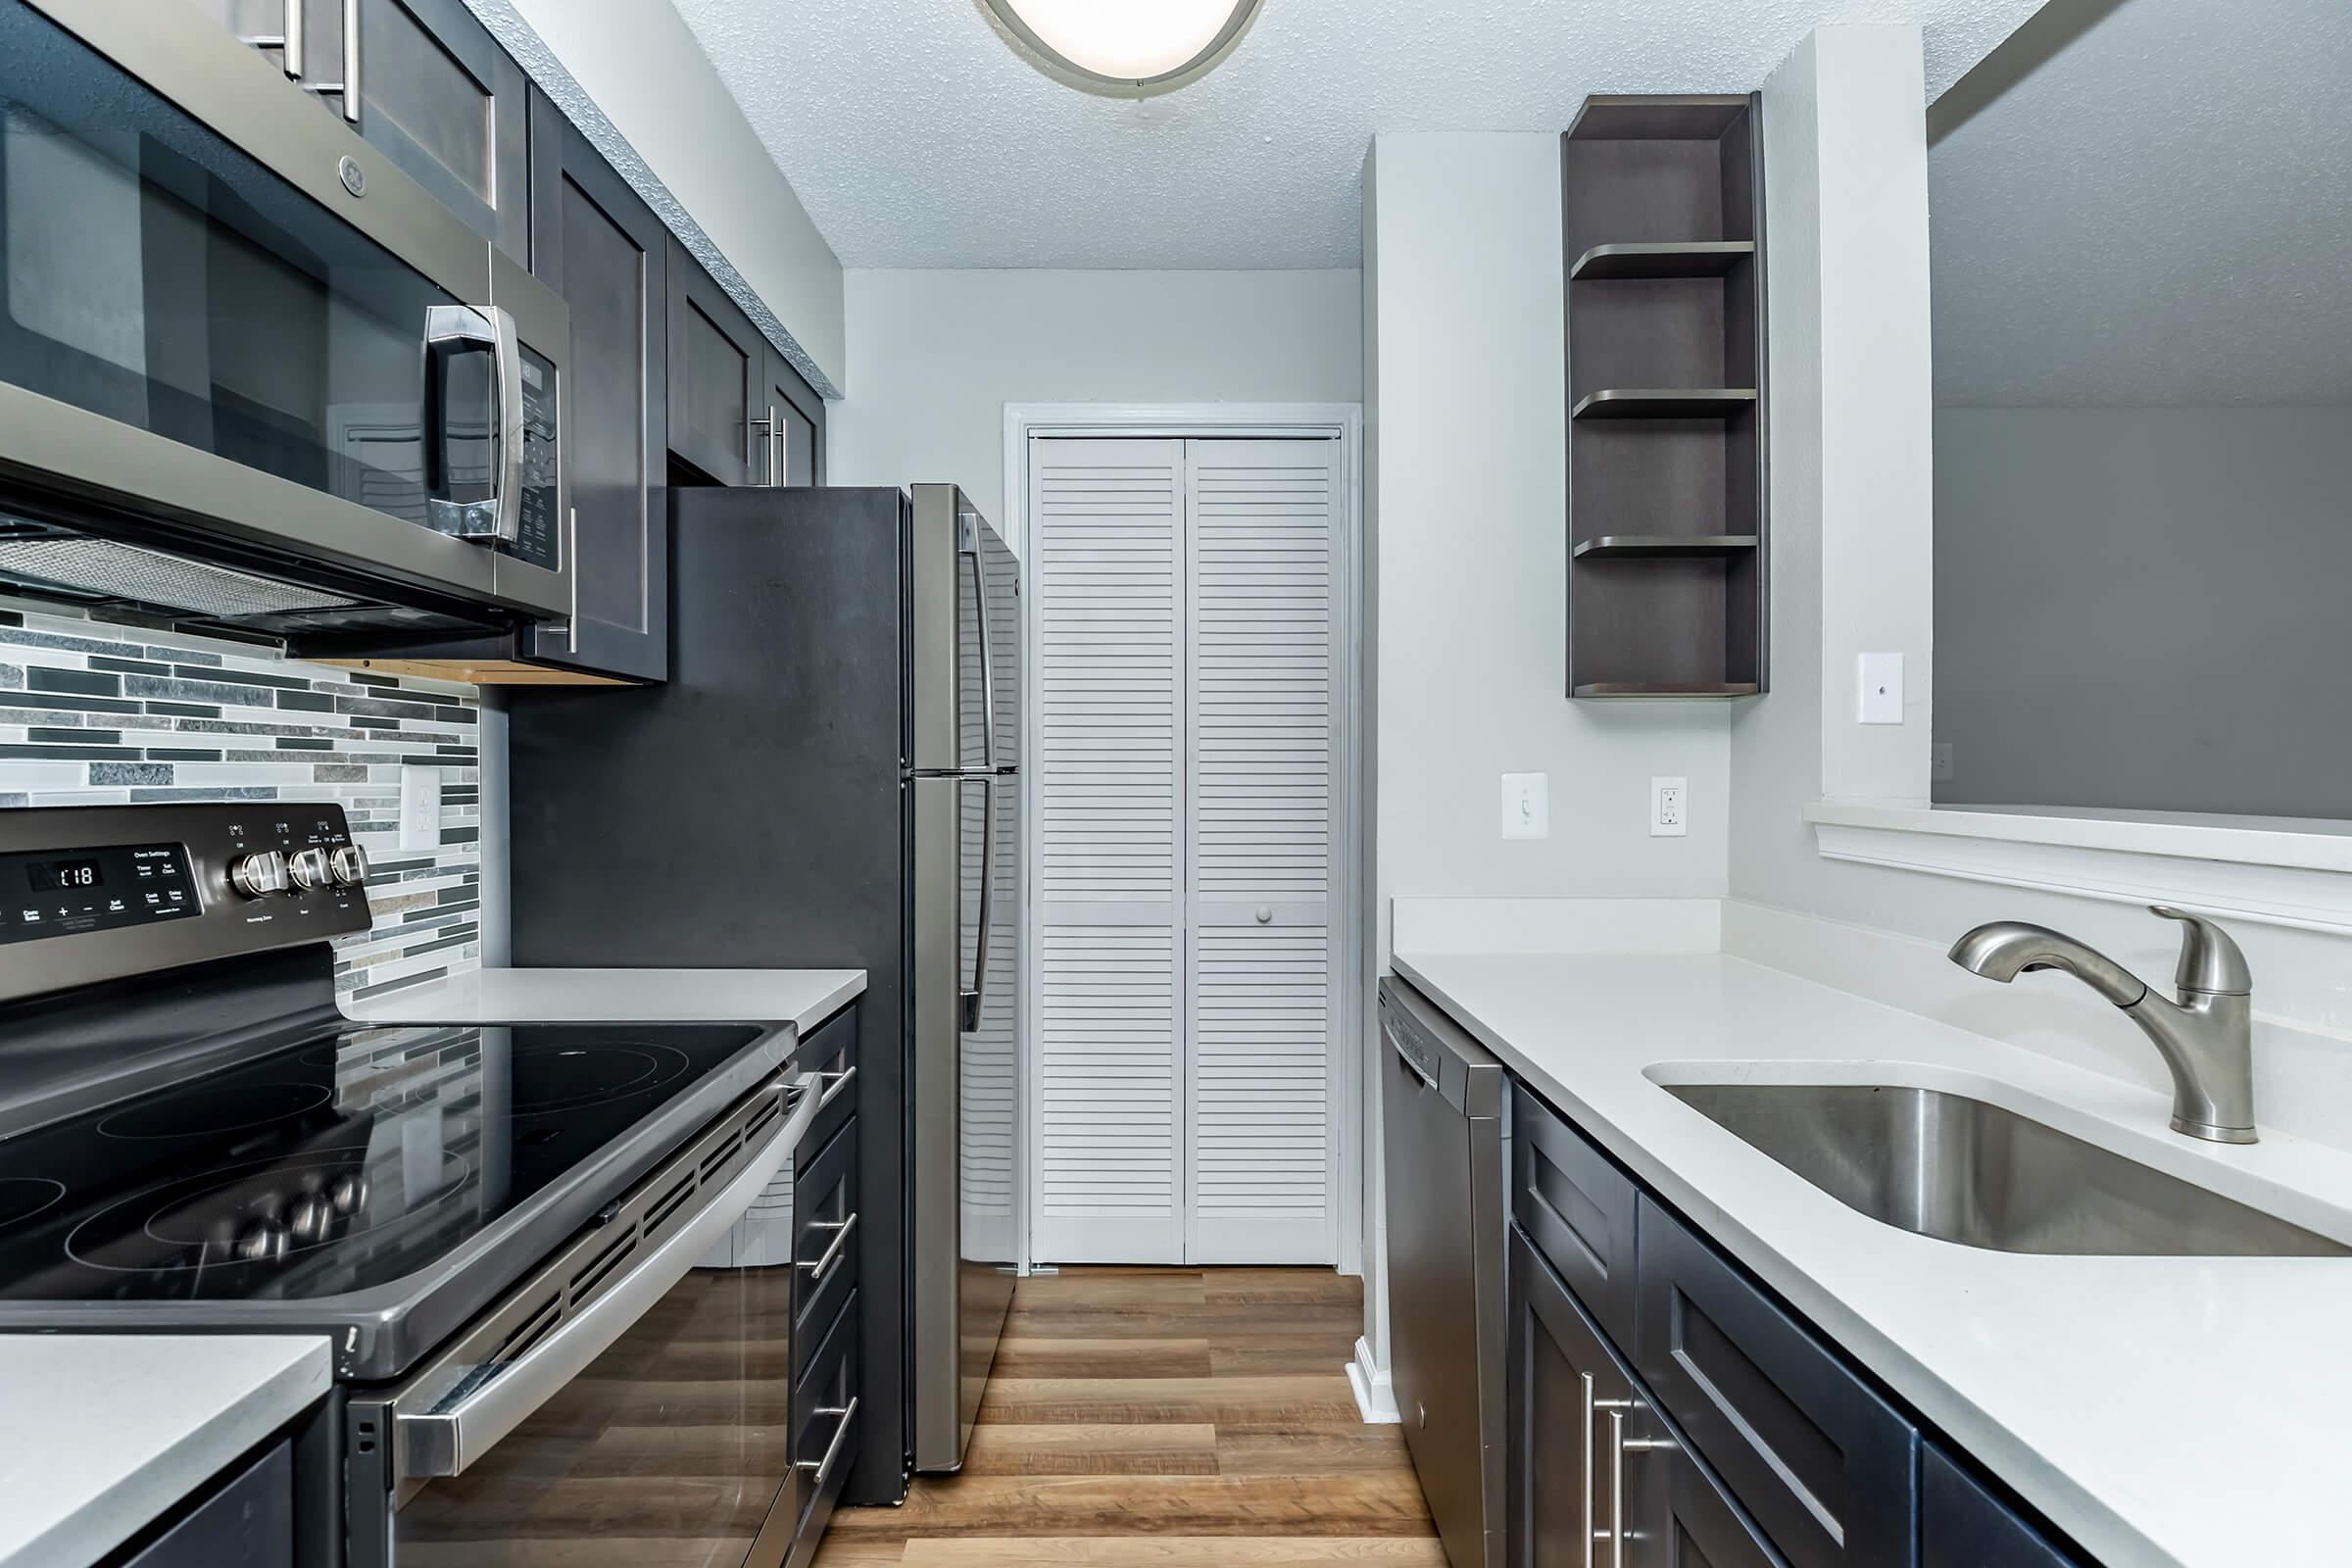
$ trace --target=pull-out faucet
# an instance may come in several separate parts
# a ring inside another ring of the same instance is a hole
[[[2180,922],[2184,928],[2177,971],[2178,1003],[2154,994],[2143,981],[2104,955],[2062,933],[2023,922],[1992,922],[1968,931],[1949,951],[1952,961],[1985,978],[2007,983],[2021,972],[2053,968],[2076,976],[2124,1011],[2148,1036],[2170,1070],[2176,1091],[2171,1126],[2178,1132],[2215,1142],[2250,1145],[2258,1140],[2253,1112],[2250,974],[2241,951],[2221,926],[2174,907],[2150,906],[2155,914]]]

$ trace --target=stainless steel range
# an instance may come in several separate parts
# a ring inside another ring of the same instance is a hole
[[[854,1434],[855,1345],[795,1346],[791,1257],[772,1268],[704,1267],[757,1196],[770,1193],[820,1104],[784,1030],[713,1025],[362,1026],[336,1009],[329,937],[368,926],[367,865],[339,807],[260,803],[0,811],[0,1330],[320,1332],[333,1340],[341,1452],[311,1465],[307,1561],[372,1565],[466,1560],[552,1564],[659,1541],[663,1562],[716,1568],[805,1560],[815,1545],[809,1520]],[[797,1392],[839,1386],[839,1402]]]

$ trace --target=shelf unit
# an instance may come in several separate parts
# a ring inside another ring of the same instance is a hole
[[[1591,97],[1561,141],[1568,380],[1569,529],[1567,688],[1575,699],[1723,699],[1765,691],[1768,563],[1764,287],[1766,263],[1758,99],[1711,96]]]

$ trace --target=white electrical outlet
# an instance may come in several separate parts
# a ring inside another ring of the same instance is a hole
[[[1859,656],[1859,704],[1858,722],[1866,724],[1900,724],[1904,722],[1903,655],[1899,653],[1864,653]]]
[[[436,851],[440,845],[441,794],[441,768],[417,765],[404,765],[401,770],[401,791],[398,847],[403,851]]]
[[[1931,782],[1951,782],[1955,776],[1954,748],[1953,743],[1944,742],[1932,744],[1931,760]]]
[[[1688,783],[1685,777],[1653,776],[1650,782],[1650,820],[1649,831],[1651,836],[1688,836]]]
[[[1505,840],[1548,838],[1547,773],[1501,774],[1500,791],[1500,833]]]

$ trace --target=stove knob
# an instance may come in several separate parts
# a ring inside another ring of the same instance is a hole
[[[289,1238],[286,1230],[271,1220],[262,1219],[254,1222],[237,1235],[233,1244],[234,1254],[239,1260],[259,1262],[274,1261],[284,1256],[288,1250]]]
[[[330,1202],[338,1215],[347,1218],[357,1213],[367,1203],[368,1188],[364,1178],[356,1175],[343,1175],[334,1181],[329,1190]]]
[[[246,855],[237,859],[230,868],[230,879],[237,891],[249,898],[257,899],[289,892],[289,871],[285,855],[277,851],[262,851]]]
[[[368,871],[368,861],[365,853],[358,845],[344,845],[333,851],[330,858],[331,872],[334,882],[340,886],[359,886],[365,882]]]
[[[331,878],[329,854],[324,849],[311,848],[296,853],[289,861],[289,871],[293,884],[301,891],[314,891],[328,886]]]
[[[329,1200],[324,1195],[307,1194],[295,1200],[291,1206],[287,1222],[293,1241],[308,1246],[315,1245],[327,1239],[335,1218]]]

